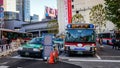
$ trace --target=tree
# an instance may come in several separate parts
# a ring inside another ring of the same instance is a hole
[[[76,23],[84,21],[84,19],[82,15],[78,13],[77,12],[74,16],[73,14],[72,21],[74,23]]]
[[[105,0],[105,3],[106,7],[105,5],[106,13],[106,18],[114,23],[119,30],[120,28],[120,0]]]
[[[106,14],[105,9],[102,4],[98,4],[98,5],[92,7],[92,8],[89,14],[90,15],[90,19],[91,23],[95,24],[95,25],[99,26],[99,32],[101,32],[101,27],[106,27]]]
[[[57,34],[58,32],[58,24],[57,20],[52,20],[48,22],[47,27],[49,28],[48,33],[53,33]]]

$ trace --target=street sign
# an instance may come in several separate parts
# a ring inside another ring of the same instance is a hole
[[[44,47],[43,52],[43,59],[46,60],[47,60],[50,54],[53,49],[53,44],[52,39],[53,41],[52,37],[53,39],[53,34],[44,34],[43,43]]]
[[[0,21],[2,21],[3,21],[4,17],[4,8],[2,7],[0,7]],[[1,23],[3,22],[0,22]]]
[[[0,18],[1,20],[4,16],[4,12],[0,12]]]

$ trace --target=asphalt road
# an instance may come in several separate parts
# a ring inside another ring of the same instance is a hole
[[[4,58],[0,59],[0,68],[82,68],[79,66],[75,65],[63,62],[58,62],[54,64],[49,64],[42,60],[34,59],[24,59],[10,58]]]
[[[72,64],[79,66],[81,66],[83,68],[120,68],[120,50],[118,50],[112,49],[112,46],[106,45],[105,45],[102,51],[101,49],[100,51],[99,47],[98,50],[95,56],[91,56],[87,55],[89,56],[85,55],[87,56],[83,55],[85,56],[81,55],[77,56],[73,55],[72,57],[66,56],[61,56],[62,59],[64,59],[64,62]]]
[[[0,58],[0,68],[120,68],[120,50],[118,50],[112,49],[112,47],[107,45],[102,49],[104,50],[100,50],[98,47],[98,50],[96,54],[96,55],[93,56],[89,55],[74,55],[70,57],[63,53],[60,56],[60,62],[59,62],[55,64],[49,64],[44,61],[40,58],[32,58],[24,57],[20,57],[16,52],[11,55],[8,56],[3,58]]]

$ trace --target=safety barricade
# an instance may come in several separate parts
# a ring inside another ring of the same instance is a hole
[[[16,42],[12,42],[12,43],[8,45],[9,44],[0,45],[0,57],[8,55],[17,50],[19,46],[15,44],[17,43]]]

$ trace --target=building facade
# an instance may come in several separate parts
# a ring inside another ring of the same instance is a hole
[[[72,16],[76,14],[76,12],[77,12],[83,16],[84,17],[84,21],[90,23],[89,13],[92,7],[98,4],[103,4],[103,6],[105,1],[103,0],[71,0],[72,5],[71,3],[72,12]],[[66,13],[66,9],[67,11],[69,7],[67,5],[67,9],[65,5],[67,4],[65,2],[69,0],[57,0],[58,12],[58,22],[60,27],[59,28],[59,33],[61,33],[65,31],[66,25],[67,24],[69,23],[65,21],[69,19],[66,19],[67,14]],[[108,27],[110,28],[106,30],[112,30],[114,28],[114,24],[113,26],[112,23],[108,21],[107,22],[107,27],[105,28],[109,28]]]
[[[30,20],[30,0],[23,0],[23,7],[22,5],[23,11],[23,21],[29,22]]]
[[[3,4],[5,15],[5,19],[9,19],[8,20],[10,19],[24,21],[28,21],[26,22],[30,21],[30,0],[11,0],[13,1],[9,0],[4,0]]]
[[[25,0],[16,0],[16,10],[19,11],[19,16],[18,16],[20,21],[23,21],[23,1]]]
[[[19,11],[16,10],[17,6],[15,5],[17,4],[16,0],[11,0],[13,1],[7,0],[3,0],[3,4],[4,12],[4,17],[5,21],[7,18],[8,20],[13,19],[19,19]]]
[[[15,30],[15,28],[21,28],[23,23],[24,25],[26,22],[30,22],[30,0],[11,0],[13,1],[9,0],[3,0],[4,15],[4,28]]]
[[[35,15],[31,16],[31,22],[38,22],[39,20],[39,15],[33,14]]]
[[[24,26],[20,29],[23,30],[25,31],[23,32],[29,32],[33,34],[33,37],[37,37],[42,36],[43,33],[52,33],[48,31],[50,31],[50,30],[54,33],[59,29],[55,28],[49,28],[48,25],[49,21],[40,21],[31,23],[26,24],[28,23],[21,25]],[[52,27],[51,25],[50,27]]]

